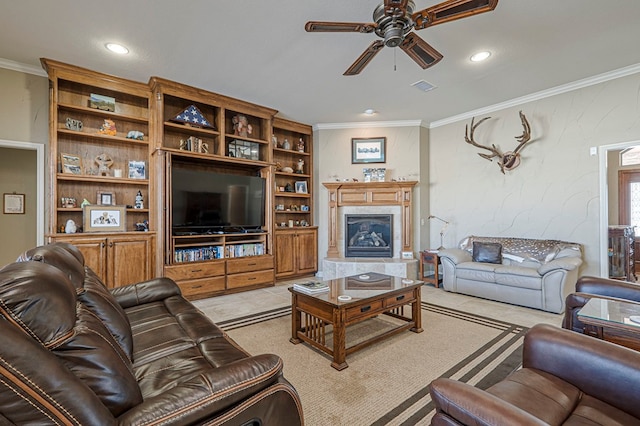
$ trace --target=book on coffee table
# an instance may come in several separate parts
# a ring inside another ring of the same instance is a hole
[[[326,282],[312,281],[313,282],[294,283],[293,288],[298,291],[309,294],[313,294],[325,292],[329,291],[329,287]]]

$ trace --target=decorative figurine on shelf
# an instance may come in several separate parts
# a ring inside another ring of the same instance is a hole
[[[129,131],[126,137],[127,139],[144,140],[144,133],[140,131],[134,130],[130,130],[132,131]]]
[[[111,136],[115,136],[117,132],[116,125],[114,121],[110,119],[104,119],[104,122],[98,131],[99,134],[103,134]]]
[[[65,233],[69,234],[73,234],[76,233],[77,229],[77,227],[74,221],[70,219],[68,220],[67,221],[65,227]]]
[[[283,144],[282,143],[282,148],[287,150],[291,149],[291,145],[287,138],[285,138]]]
[[[274,146],[274,147],[278,147],[278,139],[276,135],[274,135],[276,134],[272,135],[272,142]]]
[[[146,220],[143,221],[135,224],[136,228],[136,232],[137,231],[147,232],[149,230],[148,227],[148,221]]]
[[[296,165],[296,169],[295,173],[302,174],[304,173],[304,161],[301,157],[301,159],[299,159]]]
[[[95,158],[95,162],[99,165],[98,171],[98,175],[103,176],[109,176],[109,168],[112,166],[113,162],[112,158],[106,153],[102,153]]]
[[[236,115],[232,117],[232,121],[234,129],[234,135],[244,137],[248,137],[252,132],[252,126],[248,123],[248,119],[243,115]]]
[[[292,183],[287,183],[285,186],[285,192],[294,192],[294,189],[292,185],[290,184]]]
[[[304,142],[302,138],[300,138],[297,144],[297,148],[298,152],[305,152],[305,146]]]
[[[144,209],[144,203],[143,196],[140,190],[136,193],[134,209]]]
[[[68,117],[66,120],[66,124],[65,125],[67,129],[75,131],[82,131],[83,127],[83,122],[79,120]]]

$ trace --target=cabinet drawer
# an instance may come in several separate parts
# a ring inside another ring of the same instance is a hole
[[[390,307],[408,304],[413,301],[413,291],[409,291],[390,297],[386,298],[384,301],[384,308]]]
[[[227,260],[227,273],[232,274],[250,271],[256,271],[274,268],[273,256],[253,256],[244,258]]]
[[[361,305],[346,309],[346,318],[347,322],[358,318],[367,316],[382,309],[383,304],[383,300],[375,300],[370,303]]]
[[[244,287],[257,285],[262,284],[274,284],[274,270],[270,268],[270,270],[242,273],[230,275],[227,275],[227,289]]]
[[[210,278],[195,279],[183,281],[178,281],[177,283],[181,290],[183,296],[188,299],[195,298],[198,296],[204,296],[223,291],[225,290],[225,280],[224,275],[220,277]]]
[[[191,263],[182,265],[173,265],[165,268],[165,276],[176,281],[181,281],[207,277],[221,276],[225,274],[225,266],[224,261],[216,261],[214,262]]]

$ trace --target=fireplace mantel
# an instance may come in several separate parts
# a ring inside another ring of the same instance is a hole
[[[412,190],[418,181],[398,181],[394,182],[326,182],[322,184],[329,190],[328,241],[327,257],[334,258],[339,256],[339,251],[337,246],[338,224],[338,208],[346,206],[401,206],[401,251],[413,252],[412,235],[413,230],[412,223]]]

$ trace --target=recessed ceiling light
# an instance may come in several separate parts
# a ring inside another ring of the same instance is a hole
[[[372,115],[375,114],[376,111],[373,109],[366,109],[364,112],[364,114],[368,115]]]
[[[124,46],[120,44],[116,43],[108,43],[104,46],[112,52],[119,54],[125,54],[129,53],[129,50]]]
[[[491,56],[491,52],[487,51],[484,51],[476,53],[469,58],[473,62],[480,62],[485,60]]]

